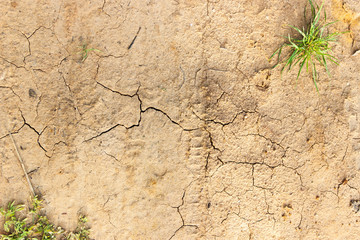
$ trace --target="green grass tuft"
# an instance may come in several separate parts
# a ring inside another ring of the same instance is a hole
[[[278,57],[278,63],[274,67],[278,66],[280,64],[285,63],[282,68],[281,73],[287,68],[289,72],[292,68],[292,67],[298,64],[299,66],[299,70],[297,76],[298,79],[303,68],[306,67],[307,72],[311,71],[314,84],[318,93],[319,91],[317,84],[318,74],[316,68],[316,63],[320,63],[321,66],[325,67],[327,73],[330,78],[330,73],[328,69],[328,62],[332,62],[338,65],[338,60],[331,54],[332,52],[329,43],[337,41],[337,36],[338,36],[346,32],[337,32],[326,35],[325,31],[329,25],[333,24],[337,21],[326,23],[326,13],[322,3],[320,7],[315,3],[312,2],[312,0],[308,0],[311,8],[311,18],[306,27],[301,30],[299,28],[289,25],[301,35],[298,39],[290,36],[286,37],[288,41],[275,51],[270,58],[271,60],[277,53]],[[285,61],[280,62],[280,58],[283,48],[290,48],[290,53]],[[324,13],[324,22],[319,21],[322,9]],[[306,8],[305,6],[304,15],[306,21]]]

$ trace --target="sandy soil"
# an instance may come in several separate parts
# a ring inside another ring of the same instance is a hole
[[[360,3],[356,0],[326,0],[325,4],[329,20],[340,20],[330,28],[334,31],[349,31],[332,47],[341,65],[330,65],[331,79],[320,69],[320,95],[316,92],[310,76],[304,72],[295,86],[296,70],[282,75],[279,68],[270,69],[275,63],[267,60],[283,41],[282,36],[293,32],[286,25],[302,26],[305,0],[206,0],[143,0],[58,0],[2,0],[0,4],[0,160],[0,206],[12,199],[22,202],[30,193],[5,125],[9,128],[18,144],[35,191],[44,197],[46,212],[51,220],[65,228],[75,229],[78,212],[88,215],[93,239],[346,239],[359,239],[360,139],[360,87],[359,83],[360,49]],[[83,44],[101,51],[91,51],[86,61],[81,61],[81,48]]]

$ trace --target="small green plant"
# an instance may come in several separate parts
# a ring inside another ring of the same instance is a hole
[[[86,227],[87,220],[88,221],[86,217],[84,216],[80,216],[79,219],[78,225],[74,232],[69,234],[67,237],[68,240],[84,240],[89,239],[90,230]]]
[[[40,239],[55,239],[57,235],[62,233],[62,229],[56,227],[48,221],[47,217],[40,215],[41,205],[42,201],[35,196],[32,201],[32,207],[29,211],[29,216],[30,214],[32,221],[27,218],[20,218],[21,212],[25,209],[25,205],[15,205],[13,201],[9,203],[7,209],[0,208],[0,212],[4,217],[5,222],[4,227],[6,234],[0,234],[1,240],[10,240],[33,239],[31,240]]]
[[[327,61],[330,61],[338,65],[337,59],[328,52],[332,52],[329,43],[336,41],[338,36],[345,32],[337,32],[329,34],[325,33],[326,28],[330,25],[335,23],[337,21],[326,23],[326,13],[324,9],[324,21],[320,22],[320,16],[324,3],[322,3],[320,7],[312,2],[312,0],[308,0],[311,8],[311,19],[302,30],[294,26],[289,25],[300,34],[300,38],[294,38],[289,35],[287,38],[288,42],[284,43],[281,47],[274,52],[270,58],[271,59],[278,53],[278,63],[273,67],[275,67],[282,63],[279,61],[282,50],[286,47],[290,48],[290,54],[287,58],[281,72],[287,67],[289,72],[293,66],[299,64],[299,70],[297,76],[298,79],[303,68],[306,64],[306,70],[307,72],[311,71],[314,84],[317,92],[319,92],[317,84],[318,75],[316,68],[316,61],[325,68],[330,78]],[[305,6],[304,16],[306,22],[306,8]]]
[[[78,226],[74,233],[71,232],[67,234],[65,232],[62,228],[53,226],[55,224],[50,223],[47,217],[41,214],[42,205],[42,201],[36,195],[32,200],[32,206],[29,211],[25,211],[25,205],[15,205],[14,201],[9,203],[6,209],[0,207],[0,212],[4,219],[4,228],[5,234],[0,234],[0,240],[23,240],[27,239],[36,240],[64,239],[73,240],[85,240],[89,239],[89,229],[85,226],[87,221],[86,217],[80,215]],[[27,217],[23,216],[27,215]]]
[[[25,206],[21,205],[14,205],[14,202],[10,203],[9,203],[7,210],[5,210],[2,208],[0,209],[0,213],[4,216],[5,220],[4,226],[4,230],[9,233],[12,233],[7,236],[1,235],[1,239],[8,240],[12,239],[16,239],[28,236],[28,230],[25,228],[26,224],[26,219],[20,220],[15,216],[16,213],[23,210]]]
[[[88,44],[85,43],[81,45],[81,62],[83,62],[87,59],[88,55],[88,53],[92,51],[101,52],[100,50],[93,48],[88,48]]]

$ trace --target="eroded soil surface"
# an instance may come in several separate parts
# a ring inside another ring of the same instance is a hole
[[[293,33],[287,25],[302,26],[305,0],[280,1],[276,0],[159,0],[78,0],[14,0],[0,2],[0,160],[0,205],[5,205],[10,200],[25,201],[30,193],[7,129],[11,131],[19,148],[35,191],[43,196],[47,215],[51,220],[67,229],[74,229],[80,212],[88,216],[93,239],[336,239],[359,239],[360,231],[359,193],[360,187],[360,90],[359,79],[360,57],[360,6],[357,0],[325,0],[328,19],[339,21],[330,27],[330,31],[351,31],[339,37],[339,42],[331,45],[341,64],[330,64],[331,78],[321,68],[319,81],[320,95],[316,92],[310,75],[303,71],[296,87],[296,71],[280,73],[280,68],[271,69],[276,62],[267,59],[284,41],[281,36]],[[81,50],[83,45],[100,51],[89,51],[87,58],[82,61]]]

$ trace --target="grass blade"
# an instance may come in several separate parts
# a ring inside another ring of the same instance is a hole
[[[319,92],[316,80],[317,75],[316,68],[315,64],[313,62],[313,80],[317,91],[319,94]]]
[[[298,79],[300,75],[302,69],[306,61],[306,57],[301,64],[297,75],[296,82],[296,87],[297,85]]]
[[[289,26],[297,31],[305,38],[306,38],[306,35],[302,32],[304,31],[302,31],[296,27],[291,25],[289,25]]]
[[[331,76],[327,66],[326,58],[323,56],[322,57],[326,71],[327,72],[329,77]]]

